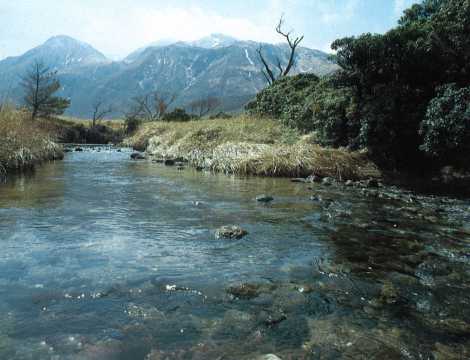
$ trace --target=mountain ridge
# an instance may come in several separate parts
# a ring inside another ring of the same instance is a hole
[[[214,34],[192,42],[176,42],[159,46],[150,45],[133,52],[121,61],[112,61],[90,45],[65,35],[52,37],[42,44],[17,57],[11,57],[0,61],[0,95],[9,89],[9,97],[17,103],[21,102],[21,89],[14,85],[18,78],[35,61],[40,60],[56,72],[62,85],[60,94],[71,99],[72,104],[67,114],[80,117],[89,117],[93,103],[98,98],[112,105],[115,110],[112,116],[119,116],[128,109],[133,97],[156,91],[177,94],[175,106],[186,107],[193,101],[210,96],[219,97],[223,102],[218,110],[233,111],[239,109],[267,85],[261,71],[262,66],[258,58],[257,51],[259,44],[253,41],[240,40],[221,34]],[[329,55],[320,51],[302,47],[298,49],[296,65],[292,73],[311,72],[321,75],[328,73],[336,69],[336,65],[329,59]],[[277,58],[287,62],[289,51],[287,45],[262,44],[267,60],[273,64]]]

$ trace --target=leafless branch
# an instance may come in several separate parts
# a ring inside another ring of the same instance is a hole
[[[276,63],[275,65],[279,71],[279,75],[276,77],[268,62],[262,53],[262,46],[260,45],[257,51],[260,60],[264,68],[262,72],[269,84],[271,84],[277,79],[281,77],[287,76],[290,72],[295,63],[295,56],[297,48],[304,38],[304,35],[297,37],[292,37],[292,31],[287,32],[283,30],[284,24],[284,20],[283,15],[279,21],[278,25],[276,27],[276,32],[283,37],[284,37],[290,49],[290,53],[287,65],[284,68],[279,58],[276,59]]]
[[[101,121],[105,116],[110,114],[113,110],[111,106],[109,106],[105,107],[103,101],[99,100],[97,100],[93,105],[93,109],[92,126],[95,127],[99,121]]]

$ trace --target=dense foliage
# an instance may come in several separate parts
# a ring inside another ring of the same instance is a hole
[[[424,137],[424,142],[421,148],[427,153],[441,160],[452,159],[462,165],[468,161],[468,156],[470,153],[470,87],[462,88],[459,89],[454,83],[441,88],[438,95],[430,103],[428,107],[425,119],[422,124],[421,131]]]
[[[470,0],[426,0],[406,10],[397,27],[382,35],[374,34],[364,34],[358,37],[349,37],[337,40],[332,44],[340,70],[326,79],[302,76],[282,80],[265,89],[248,107],[251,112],[280,119],[285,123],[306,132],[315,131],[321,143],[335,146],[347,146],[351,148],[367,148],[372,156],[385,166],[396,168],[416,168],[417,164],[439,166],[443,164],[467,165],[457,160],[456,154],[461,154],[465,149],[462,144],[469,138],[467,89],[470,83]]]
[[[308,131],[315,130],[311,121],[311,110],[306,99],[311,94],[315,92],[316,84],[320,81],[318,77],[312,74],[302,74],[292,77],[284,77],[278,80],[257,95],[255,100],[247,105],[247,110],[251,113],[273,118],[280,119],[284,124],[299,128],[304,131]]]

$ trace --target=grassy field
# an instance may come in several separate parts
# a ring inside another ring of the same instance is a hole
[[[342,149],[327,149],[315,144],[313,135],[302,136],[294,130],[283,126],[278,122],[267,119],[257,119],[241,116],[233,119],[198,120],[187,122],[156,122],[144,124],[135,135],[125,140],[127,144],[161,158],[183,158],[189,161],[191,165],[221,172],[248,175],[291,177],[305,177],[313,174],[323,177],[333,177],[340,180],[358,180],[381,176],[380,172],[364,153],[352,152]]]
[[[62,148],[54,142],[55,138],[54,132],[47,128],[44,120],[36,121],[33,122],[28,114],[20,112],[4,106],[0,112],[0,177],[5,177],[10,171],[19,171],[33,168],[36,164],[45,161],[63,158]]]

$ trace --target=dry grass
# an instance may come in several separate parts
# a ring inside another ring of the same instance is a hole
[[[49,132],[42,127],[40,121],[33,122],[27,114],[14,110],[6,105],[0,112],[0,177],[6,176],[7,172],[31,168],[43,161],[57,159],[63,157],[62,148],[53,142],[53,138]]]
[[[241,117],[228,120],[202,120],[183,123],[147,123],[126,143],[140,149],[145,149],[155,156],[165,158],[185,158],[194,166],[221,172],[238,174],[289,177],[305,177],[313,174],[324,177],[328,176],[343,180],[349,179],[356,180],[380,176],[380,172],[367,158],[366,154],[339,149],[327,149],[313,143],[312,136],[301,137],[297,132],[269,119],[256,119],[248,117]]]

